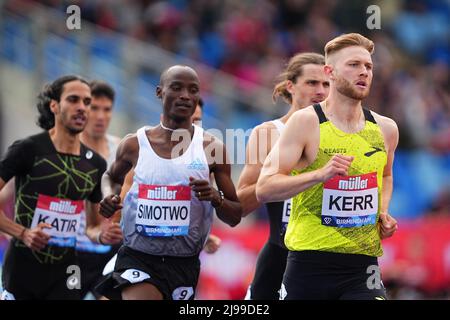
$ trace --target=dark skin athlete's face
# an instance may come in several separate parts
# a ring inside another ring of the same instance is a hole
[[[175,66],[168,69],[163,76],[161,85],[157,87],[157,96],[162,100],[164,117],[174,120],[176,122],[188,121],[195,111],[200,95],[199,89],[200,85],[198,76],[194,70],[189,67],[181,66]]]

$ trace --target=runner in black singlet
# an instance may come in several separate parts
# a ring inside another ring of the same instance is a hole
[[[107,243],[109,236],[109,230],[104,230],[101,236],[99,226],[98,203],[101,199],[100,178],[106,167],[106,162],[96,153],[80,143],[79,133],[85,128],[91,100],[91,93],[87,82],[76,76],[63,76],[47,86],[39,96],[37,105],[40,115],[37,123],[46,131],[15,142],[0,161],[0,189],[13,177],[15,177],[16,195],[16,206],[14,222],[0,212],[0,230],[13,237],[4,260],[2,277],[4,290],[1,299],[80,299],[80,282],[75,251],[76,233],[79,226],[81,212],[87,210],[88,234],[93,240],[100,234],[100,240]]]

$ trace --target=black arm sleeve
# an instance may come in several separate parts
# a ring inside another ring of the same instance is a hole
[[[12,177],[26,174],[32,168],[34,159],[34,150],[32,141],[29,139],[25,139],[16,141],[10,146],[5,154],[0,161],[0,176],[5,182],[9,181]]]

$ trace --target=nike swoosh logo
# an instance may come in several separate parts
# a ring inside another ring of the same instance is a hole
[[[372,147],[374,150],[368,152],[364,154],[367,157],[369,157],[378,152],[382,151],[382,149],[376,147]]]

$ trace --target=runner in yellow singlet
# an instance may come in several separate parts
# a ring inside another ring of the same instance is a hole
[[[330,93],[325,101],[298,111],[290,118],[285,129],[266,160],[256,187],[256,193],[259,201],[266,202],[279,201],[293,197],[293,204],[284,242],[289,250],[287,266],[283,279],[282,298],[287,299],[387,299],[381,279],[377,258],[382,255],[381,239],[391,236],[397,228],[397,221],[387,213],[392,191],[392,167],[394,154],[398,141],[398,130],[394,121],[362,107],[361,101],[369,95],[373,66],[371,55],[374,49],[374,42],[356,33],[342,35],[328,42],[325,48],[326,63],[325,70],[330,79]]]

